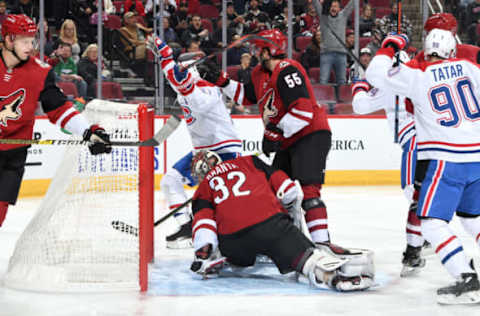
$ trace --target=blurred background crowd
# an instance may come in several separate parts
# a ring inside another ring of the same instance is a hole
[[[354,0],[323,0],[323,13],[318,15],[311,0],[292,0],[293,15],[289,16],[288,0],[229,0],[224,3],[220,0],[102,0],[102,17],[98,15],[98,0],[44,0],[45,60],[54,67],[59,84],[70,97],[81,97],[86,100],[96,97],[98,54],[102,55],[102,98],[109,99],[154,103],[152,96],[155,90],[154,57],[146,48],[145,39],[154,30],[154,24],[163,26],[163,39],[173,48],[175,53],[203,51],[207,54],[218,52],[221,47],[247,34],[255,33],[267,29],[276,28],[287,34],[289,23],[291,27],[292,57],[305,67],[314,85],[316,95],[319,102],[328,106],[331,114],[351,113],[349,84],[357,78],[362,78],[364,71],[380,46],[381,41],[389,32],[397,30],[397,0],[359,0],[358,28],[355,33]],[[478,45],[480,30],[480,0],[403,0],[401,30],[414,40],[408,51],[412,58],[421,46],[423,17],[441,10],[454,13],[459,22],[459,39],[464,43]],[[250,78],[250,72],[258,61],[255,52],[248,42],[237,45],[226,52],[226,70],[233,79],[246,83]],[[40,13],[39,0],[0,0],[0,23],[8,13],[26,14],[38,22]],[[162,96],[162,110],[174,109],[175,93],[165,84]],[[103,32],[101,52],[97,46],[97,24],[101,19]],[[231,104],[233,114],[254,113],[254,109],[248,109]],[[222,23],[223,9],[226,15],[227,34],[226,43],[222,41]],[[222,65],[222,54],[217,54],[217,61]],[[426,6],[430,12],[425,14]]]

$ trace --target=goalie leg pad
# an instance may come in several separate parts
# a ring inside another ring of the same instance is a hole
[[[302,270],[302,274],[309,278],[310,284],[316,287],[321,287],[322,283],[329,284],[329,282],[334,275],[336,270],[346,263],[349,259],[343,259],[332,255],[327,252],[317,249],[310,249],[311,255],[307,259],[304,264]]]

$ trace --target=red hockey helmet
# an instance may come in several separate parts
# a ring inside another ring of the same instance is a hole
[[[446,30],[451,32],[455,35],[457,32],[457,21],[455,17],[450,13],[436,13],[438,14],[434,14],[427,19],[424,26],[424,30],[428,33],[433,29],[439,29]]]
[[[37,27],[35,23],[32,19],[27,16],[23,14],[19,15],[9,14],[2,24],[2,37],[4,38],[8,35],[22,35],[34,37],[37,32]]]
[[[256,39],[254,42],[255,46],[260,49],[267,48],[270,50],[270,54],[273,56],[283,55],[286,54],[287,42],[288,42],[286,36],[282,32],[277,29],[272,29],[259,32],[257,35],[266,38],[267,40]]]

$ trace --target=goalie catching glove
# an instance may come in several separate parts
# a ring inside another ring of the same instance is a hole
[[[218,248],[213,249],[213,245],[209,243],[196,251],[194,260],[190,268],[192,271],[202,275],[206,279],[207,275],[216,274],[219,270],[223,268],[226,258],[222,256]]]
[[[110,136],[106,133],[104,129],[97,125],[93,125],[88,129],[84,131],[83,138],[84,141],[91,142],[88,146],[89,150],[92,155],[96,155],[104,153],[111,153],[112,149],[110,141]]]
[[[197,65],[196,67],[199,73],[201,78],[217,86],[221,87],[225,87],[229,84],[230,80],[228,74],[222,71],[219,67],[214,61],[209,58],[207,58],[204,62]]]

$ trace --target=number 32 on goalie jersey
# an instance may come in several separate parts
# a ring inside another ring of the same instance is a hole
[[[246,180],[246,176],[243,172],[237,171],[232,171],[227,174],[226,178],[232,182],[227,185],[224,179],[218,176],[212,178],[209,182],[210,188],[220,194],[214,198],[214,202],[218,205],[227,199],[232,195],[236,197],[248,195],[252,192],[249,190],[244,190],[242,187]]]
[[[454,87],[445,84],[432,88],[429,92],[430,103],[434,111],[439,114],[448,114],[437,120],[442,126],[451,127],[457,127],[461,122],[463,118],[472,121],[480,120],[480,106],[473,90],[471,82],[466,77],[456,82]]]

